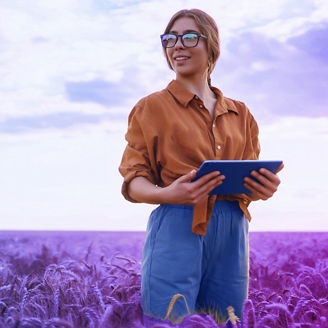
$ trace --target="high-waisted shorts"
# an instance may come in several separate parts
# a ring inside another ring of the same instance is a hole
[[[242,305],[248,294],[249,260],[248,221],[240,209],[237,201],[216,201],[205,237],[192,233],[193,206],[165,204],[159,206],[152,212],[148,222],[146,239],[143,251],[142,270],[141,303],[145,316],[161,319],[168,319],[175,323],[181,322],[182,318],[193,313],[217,313],[222,318],[228,317],[227,307],[232,306],[236,315],[241,319]]]

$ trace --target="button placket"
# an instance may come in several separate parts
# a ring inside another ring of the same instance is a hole
[[[222,148],[221,144],[222,140],[216,138],[216,134],[214,130],[216,127],[216,118],[215,118],[212,123],[212,132],[214,137],[215,143],[215,150],[216,156],[219,156],[220,158],[219,152],[221,153]]]

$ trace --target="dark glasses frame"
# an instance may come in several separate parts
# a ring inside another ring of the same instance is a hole
[[[199,33],[193,32],[188,32],[180,35],[173,33],[167,33],[160,35],[161,41],[163,48],[173,48],[176,44],[178,41],[179,37],[181,38],[181,42],[184,47],[187,48],[192,48],[197,46],[201,37],[206,39],[208,38],[204,35]],[[193,46],[187,46],[184,44],[183,37],[189,34],[196,35],[197,37],[197,41],[195,45]],[[172,46],[165,46],[163,41],[163,37],[167,35],[173,35],[176,37],[175,42]]]

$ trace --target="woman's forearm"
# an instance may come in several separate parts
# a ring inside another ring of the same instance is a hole
[[[129,183],[128,190],[129,196],[136,201],[144,203],[155,204],[159,204],[163,202],[163,200],[161,196],[162,194],[163,189],[153,184],[147,179],[144,177],[136,177]]]

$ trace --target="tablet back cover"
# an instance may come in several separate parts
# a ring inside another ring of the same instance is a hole
[[[277,170],[283,161],[271,161],[249,160],[209,160],[203,162],[197,172],[195,180],[199,178],[204,175],[213,171],[220,171],[225,177],[222,184],[211,191],[209,195],[216,195],[218,194],[223,195],[244,193],[248,194],[252,193],[244,187],[244,177],[248,176],[249,177],[257,181],[255,178],[250,175],[251,171],[255,170],[259,170],[261,168],[265,168],[273,172]]]

